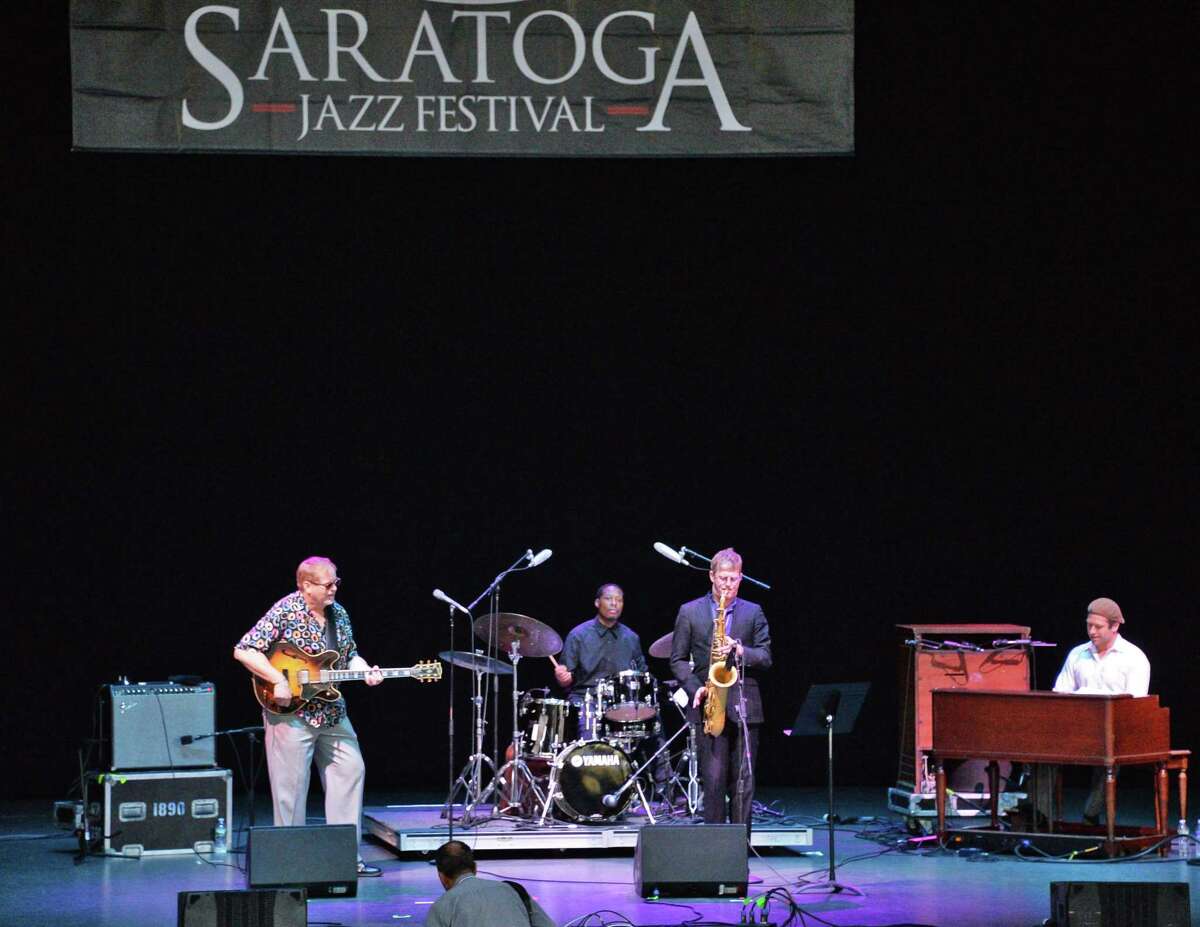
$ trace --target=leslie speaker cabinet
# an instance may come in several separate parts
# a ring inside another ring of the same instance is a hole
[[[897,625],[902,638],[899,648],[898,678],[901,743],[896,787],[889,789],[889,809],[904,815],[911,831],[930,831],[936,818],[935,776],[928,757],[932,746],[932,692],[936,689],[962,688],[1029,692],[1033,678],[1033,648],[1028,645],[1031,628],[1009,624],[980,624],[958,623]],[[970,817],[983,814],[988,802],[985,772],[963,763],[948,771],[953,792],[946,811],[949,817]],[[1000,796],[1000,813],[1012,811],[1023,794],[1008,791]],[[1001,776],[1009,775],[1002,763]],[[968,801],[957,804],[960,797]]]
[[[106,855],[137,857],[211,852],[215,824],[224,817],[229,834],[235,833],[232,818],[232,774],[226,769],[166,770],[93,774],[103,790],[103,850]]]

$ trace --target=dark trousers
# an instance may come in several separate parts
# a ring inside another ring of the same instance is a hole
[[[703,733],[702,718],[698,730],[698,755],[704,796],[703,819],[705,823],[746,823],[748,831],[751,820],[754,789],[754,769],[757,757],[759,733],[758,725],[747,725],[751,766],[746,769],[739,798],[738,785],[745,761],[745,745],[741,723],[728,716],[721,736],[713,737]],[[725,806],[728,799],[728,814]]]

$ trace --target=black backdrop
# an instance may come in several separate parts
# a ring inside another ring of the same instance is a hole
[[[65,10],[34,12],[45,40],[20,50],[7,126],[12,210],[5,224],[14,312],[5,328],[5,422],[11,439],[4,498],[10,655],[8,795],[59,795],[69,782],[95,688],[105,681],[198,672],[217,682],[221,725],[252,724],[256,713],[231,645],[290,584],[296,561],[313,552],[336,559],[364,655],[391,666],[443,650],[447,624],[433,587],[467,601],[526,547],[555,549],[548,564],[505,583],[503,605],[565,629],[590,614],[594,586],[611,579],[626,587],[628,620],[649,644],[705,582],[653,553],[655,539],[708,552],[731,543],[775,590],[761,595],[775,639],[761,780],[778,784],[822,782],[821,748],[780,736],[808,683],[866,678],[876,685],[858,733],[841,744],[843,782],[884,786],[896,776],[895,623],[952,620],[1015,621],[1062,645],[1038,666],[1047,687],[1066,646],[1083,639],[1083,605],[1097,594],[1116,597],[1154,666],[1153,688],[1172,709],[1175,743],[1191,747],[1198,719],[1191,698],[1196,579],[1194,241],[1184,128],[1192,103],[1176,86],[1191,67],[1192,12],[983,14],[933,5],[858,12],[857,155],[848,159],[607,161],[354,159],[70,154]],[[349,693],[375,786],[442,787],[445,688],[400,681]],[[550,683],[547,661],[529,662],[528,685]]]

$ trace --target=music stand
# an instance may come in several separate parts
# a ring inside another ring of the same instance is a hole
[[[851,733],[870,686],[869,682],[836,684],[816,684],[811,686],[790,730],[785,732],[791,737],[812,736],[823,736],[827,738],[827,760],[829,865],[827,881],[800,887],[799,892],[827,890],[832,893],[844,892],[862,896],[864,892],[836,880],[835,822],[839,821],[834,811],[833,735]]]

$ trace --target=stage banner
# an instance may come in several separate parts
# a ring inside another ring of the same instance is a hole
[[[854,0],[326,0],[226,0],[70,0],[74,146],[78,149],[440,155],[658,156],[850,154],[854,145]]]

